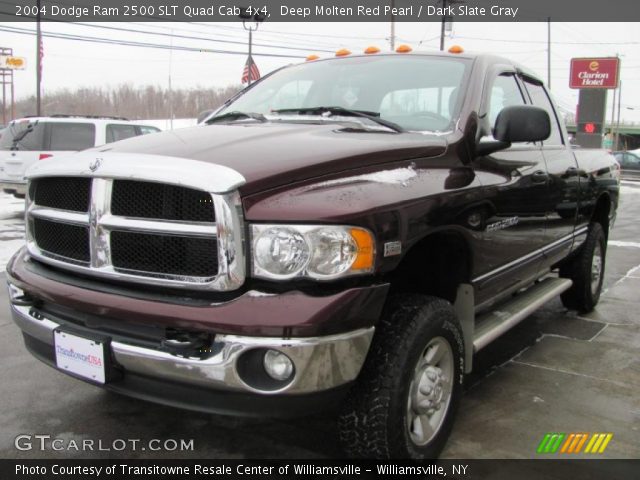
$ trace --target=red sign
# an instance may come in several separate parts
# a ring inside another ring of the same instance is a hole
[[[570,88],[579,89],[593,88],[608,89],[614,89],[618,87],[619,75],[619,58],[615,57],[610,57],[606,58],[571,58]]]

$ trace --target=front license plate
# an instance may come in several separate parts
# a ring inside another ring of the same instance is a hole
[[[105,346],[102,342],[77,336],[64,331],[56,330],[54,334],[56,362],[58,368],[101,384],[105,384]]]

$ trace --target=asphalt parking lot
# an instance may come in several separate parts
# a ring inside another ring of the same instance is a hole
[[[558,300],[551,302],[482,352],[476,359],[476,370],[468,379],[465,395],[454,431],[443,456],[447,458],[537,458],[536,449],[546,432],[604,432],[614,434],[602,458],[639,458],[640,449],[640,184],[625,184],[617,224],[610,236],[604,294],[596,311],[583,317],[565,310]],[[324,415],[289,421],[232,418],[178,410],[112,394],[70,378],[37,361],[26,352],[18,329],[10,319],[6,295],[3,288],[0,295],[0,380],[2,386],[0,416],[0,458],[316,458],[340,457],[333,417]],[[109,445],[116,439],[141,439],[141,445],[152,439],[193,439],[193,451],[155,451],[129,448],[119,451],[91,451],[17,450],[13,441],[20,434],[43,434],[78,442],[89,439]],[[21,202],[3,194],[0,198],[0,260],[3,270],[10,253],[21,244]]]

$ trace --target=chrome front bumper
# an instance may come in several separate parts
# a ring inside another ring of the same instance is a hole
[[[343,385],[355,379],[359,373],[367,354],[375,330],[371,327],[331,336],[287,339],[264,337],[251,337],[232,335],[216,335],[211,350],[216,353],[205,359],[180,357],[166,352],[115,341],[110,342],[113,361],[125,374],[132,372],[154,378],[222,391],[248,392],[269,395],[282,393],[297,394],[319,392]],[[286,354],[294,363],[295,374],[288,384],[276,390],[262,390],[247,383],[238,372],[237,361],[245,353],[255,349],[274,349]],[[14,321],[24,333],[54,348],[54,330],[62,325],[35,312],[31,306],[12,303],[11,308]],[[10,285],[10,297],[15,299],[17,288]]]

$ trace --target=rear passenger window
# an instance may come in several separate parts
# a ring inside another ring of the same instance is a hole
[[[551,125],[551,134],[547,140],[543,141],[543,145],[550,146],[556,146],[564,144],[555,112],[550,99],[542,85],[525,79],[524,82],[533,104],[538,107],[545,109],[549,114]]]
[[[136,125],[120,124],[109,124],[106,128],[106,142],[109,143],[133,137],[137,135],[136,129]]]
[[[54,123],[49,123],[50,139],[48,150],[55,151],[77,151],[95,146],[95,125],[88,123],[76,123],[56,122]]]

